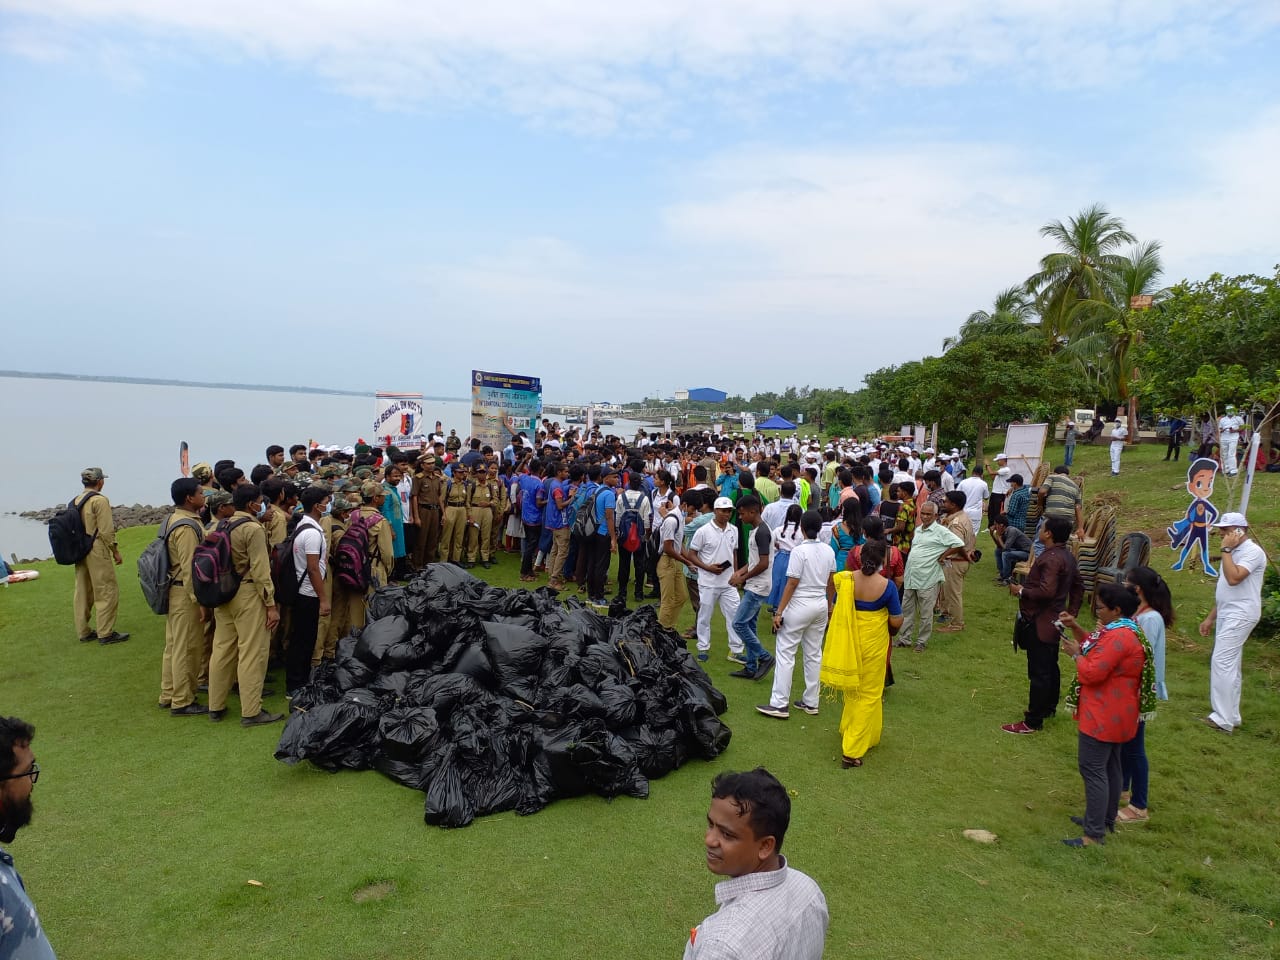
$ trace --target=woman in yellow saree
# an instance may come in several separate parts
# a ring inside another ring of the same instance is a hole
[[[859,569],[853,572],[841,571],[834,575],[837,597],[823,652],[820,678],[823,686],[844,694],[844,707],[840,724],[842,739],[842,767],[861,767],[866,751],[880,742],[883,720],[882,709],[886,662],[890,640],[902,625],[900,602],[896,586],[879,572],[885,560],[883,542],[871,540],[862,546]]]

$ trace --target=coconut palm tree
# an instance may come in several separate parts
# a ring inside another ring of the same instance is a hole
[[[1063,350],[1095,377],[1103,394],[1127,405],[1130,437],[1137,440],[1137,397],[1133,390],[1139,375],[1136,360],[1143,337],[1141,325],[1142,312],[1168,298],[1169,290],[1158,286],[1163,272],[1159,240],[1135,245],[1127,255],[1114,257],[1109,269],[1099,277],[1098,295],[1077,300],[1068,316],[1072,335]]]
[[[984,335],[1018,333],[1035,329],[1036,316],[1033,302],[1024,285],[1003,289],[995,296],[991,311],[979,310],[970,314],[955,337],[948,337],[943,342],[943,351],[947,350],[959,343],[970,341]]]
[[[1071,326],[1074,307],[1083,300],[1104,300],[1107,276],[1120,268],[1122,258],[1116,251],[1125,244],[1136,242],[1120,218],[1112,216],[1102,204],[1095,204],[1064,223],[1054,220],[1039,229],[1042,236],[1057,242],[1060,249],[1043,257],[1040,262],[1040,270],[1026,281],[1026,288],[1034,298],[1043,333],[1062,345],[1074,338]]]

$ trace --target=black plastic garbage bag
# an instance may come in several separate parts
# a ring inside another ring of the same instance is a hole
[[[606,725],[610,730],[619,731],[634,725],[638,712],[636,692],[625,683],[607,679],[599,685],[596,692],[605,712],[604,716]]]
[[[310,681],[294,692],[291,705],[294,710],[308,710],[320,704],[334,702],[341,698],[342,690],[338,680],[336,663],[332,661],[324,661],[313,669]]]
[[[657,730],[648,726],[641,726],[635,732],[635,736],[630,740],[640,771],[646,778],[653,779],[661,778],[677,767],[684,758],[680,748],[679,737],[673,729]]]
[[[538,676],[544,653],[549,645],[548,640],[527,627],[506,623],[483,623],[485,638],[484,645],[500,686],[504,686],[529,676]]]
[[[369,622],[362,632],[354,651],[355,656],[367,665],[375,668],[379,667],[385,655],[392,646],[407,638],[412,628],[407,618],[398,614]]]
[[[370,766],[376,747],[381,708],[379,701],[365,691],[355,691],[337,703],[323,704],[306,712],[295,712],[290,715],[275,754],[276,758],[287,763],[308,760],[318,767],[332,771],[343,769],[365,769]]]
[[[340,652],[337,659],[334,674],[334,679],[339,689],[343,691],[365,688],[373,679],[375,675],[374,668],[366,664],[349,652],[345,656]]]
[[[422,634],[415,634],[407,637],[391,645],[386,651],[380,666],[382,670],[395,671],[420,669],[436,658],[434,652]]]
[[[378,589],[368,603],[367,607],[368,619],[372,621],[395,615],[406,615],[408,611],[408,594],[405,588],[394,586],[387,586]]]
[[[426,794],[424,819],[427,824],[451,827],[462,827],[471,823],[475,816],[476,806],[465,786],[465,768],[458,762],[452,746],[445,746],[432,758],[431,771],[425,785]]]
[[[493,700],[493,694],[486,690],[473,678],[465,674],[445,673],[435,674],[415,672],[406,692],[405,700],[412,704],[432,707],[442,721],[447,719],[459,703],[482,703]]]
[[[598,642],[591,644],[584,648],[577,665],[578,672],[587,685],[596,686],[606,679],[621,680],[628,675],[626,668],[620,660],[615,649],[607,643]]]
[[[401,707],[393,709],[382,717],[379,726],[379,747],[373,763],[376,768],[401,784],[417,789],[422,789],[428,772],[425,766],[426,758],[440,747],[442,733],[434,711],[429,707]]]
[[[682,709],[682,719],[688,743],[702,759],[712,759],[724,751],[728,746],[731,736],[731,729],[721,721],[705,696],[695,696],[691,694],[684,702]]]

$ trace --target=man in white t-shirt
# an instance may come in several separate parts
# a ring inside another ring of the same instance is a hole
[[[1227,405],[1225,414],[1218,421],[1218,431],[1222,468],[1226,475],[1234,475],[1238,472],[1237,459],[1237,453],[1241,430],[1245,421],[1237,414],[1235,406]]]
[[[736,526],[729,523],[734,507],[733,501],[727,497],[719,497],[713,503],[714,519],[697,530],[684,553],[686,563],[697,571],[699,606],[696,625],[698,661],[708,661],[711,641],[711,618],[715,605],[719,605],[728,630],[729,653],[728,660],[745,666],[744,646],[731,627],[740,603],[737,589],[729,583],[737,564],[738,531]]]
[[[297,579],[292,615],[289,645],[286,651],[286,689],[292,693],[310,680],[311,662],[316,643],[320,618],[330,614],[330,606],[323,587],[328,558],[328,542],[320,523],[331,498],[328,489],[320,484],[303,489],[300,500],[304,512],[295,531],[292,548],[293,574]]]
[[[1211,660],[1210,693],[1211,713],[1202,719],[1205,724],[1229,734],[1240,722],[1243,646],[1261,617],[1261,596],[1267,557],[1261,547],[1249,537],[1248,522],[1243,514],[1229,511],[1213,526],[1222,533],[1222,556],[1215,593],[1215,606],[1199,626],[1200,635],[1207,637],[1212,629],[1215,638]]]
[[[1013,474],[1008,464],[1008,455],[1002,452],[996,455],[995,460],[997,468],[992,479],[987,511],[989,527],[994,524],[995,520],[1003,511],[1004,500],[1010,491],[1009,477]]]
[[[1129,434],[1126,426],[1120,419],[1116,419],[1111,434],[1110,452],[1111,472],[1113,476],[1119,476],[1121,457]]]
[[[966,500],[963,508],[971,523],[975,534],[980,532],[984,504],[990,496],[990,491],[983,476],[983,467],[976,463],[973,475],[960,481],[956,489],[965,494]]]
[[[758,497],[750,493],[739,499],[737,506],[739,520],[751,530],[748,534],[748,551],[746,563],[731,576],[730,586],[743,588],[742,598],[731,628],[744,645],[747,661],[741,670],[733,672],[731,676],[754,680],[762,679],[773,667],[774,659],[761,644],[757,630],[759,611],[766,601],[772,586],[770,563],[772,539],[770,526],[761,518],[762,505]]]

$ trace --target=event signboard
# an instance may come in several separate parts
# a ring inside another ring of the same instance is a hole
[[[513,434],[524,431],[531,443],[535,441],[542,406],[540,378],[473,370],[472,377],[471,437],[479,439],[482,445],[490,445],[497,451],[506,446]]]
[[[1021,474],[1029,484],[1043,458],[1044,448],[1049,425],[1043,424],[1012,424],[1007,428],[1004,452],[1008,458],[1006,465],[1010,468],[1011,473]]]
[[[423,445],[425,438],[422,433],[423,417],[423,395],[419,393],[379,392],[375,394],[375,417],[372,431],[377,443],[384,445],[393,445],[403,449],[414,449]]]
[[[744,434],[751,435],[756,432],[756,421],[754,415],[744,411],[741,415],[742,419],[742,429]]]

